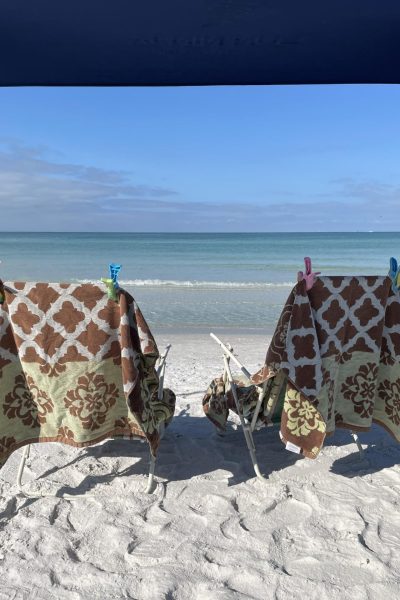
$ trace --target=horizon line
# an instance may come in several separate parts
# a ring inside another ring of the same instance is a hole
[[[229,235],[244,234],[248,235],[259,234],[269,234],[273,235],[286,234],[338,234],[371,233],[393,233],[391,234],[400,233],[400,230],[339,230],[331,231],[327,230],[313,231],[306,231],[302,230],[296,231],[290,230],[268,231],[100,231],[86,231],[66,230],[62,231],[50,230],[35,231],[21,230],[8,230],[4,231],[0,230],[0,234],[98,234],[105,235],[103,234],[145,235],[166,234],[175,235],[179,234],[186,235],[202,235],[206,234],[221,235]]]

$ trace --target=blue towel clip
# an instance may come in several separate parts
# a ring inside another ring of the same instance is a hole
[[[111,263],[109,266],[110,273],[110,277],[113,281],[115,289],[118,290],[120,286],[119,287],[118,279],[118,275],[121,269],[121,264]]]
[[[400,289],[400,268],[398,265],[397,261],[394,257],[390,257],[390,267],[388,275],[392,280],[392,289],[394,293],[397,293]]]

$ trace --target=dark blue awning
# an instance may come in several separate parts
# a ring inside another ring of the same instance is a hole
[[[87,0],[0,0],[0,85],[175,85],[353,83],[400,83],[400,0]]]

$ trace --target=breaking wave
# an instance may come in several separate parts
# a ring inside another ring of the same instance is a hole
[[[160,287],[167,288],[218,289],[239,289],[290,288],[294,286],[294,282],[281,282],[277,283],[267,282],[242,282],[220,281],[205,281],[189,280],[185,281],[175,280],[145,279],[137,279],[133,280],[119,280],[120,286],[135,287],[143,287],[156,288]],[[98,283],[98,280],[78,279],[77,283]]]

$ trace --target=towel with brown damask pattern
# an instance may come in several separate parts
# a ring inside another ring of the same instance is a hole
[[[0,467],[14,450],[28,443],[56,441],[79,447],[87,446],[111,437],[139,436],[147,438],[153,455],[158,450],[160,425],[171,420],[174,412],[175,396],[170,390],[164,390],[163,400],[158,401],[158,378],[154,367],[159,355],[155,341],[143,316],[133,297],[123,290],[119,290],[119,302],[108,299],[106,285],[52,283],[0,282],[0,290],[5,300],[0,306]]]
[[[330,277],[318,277],[312,289],[307,292],[304,280],[299,282],[293,289],[282,312],[262,369],[251,378],[256,386],[268,381],[267,392],[260,415],[263,422],[270,420],[268,415],[275,414],[280,398],[282,403],[281,416],[281,437],[288,447],[312,458],[317,456],[323,444],[325,435],[333,432],[337,426],[359,431],[367,431],[373,422],[380,424],[400,442],[400,296],[391,290],[391,278],[382,276]],[[224,427],[229,401],[222,390],[217,393],[210,388],[203,401],[205,413],[217,426]]]

